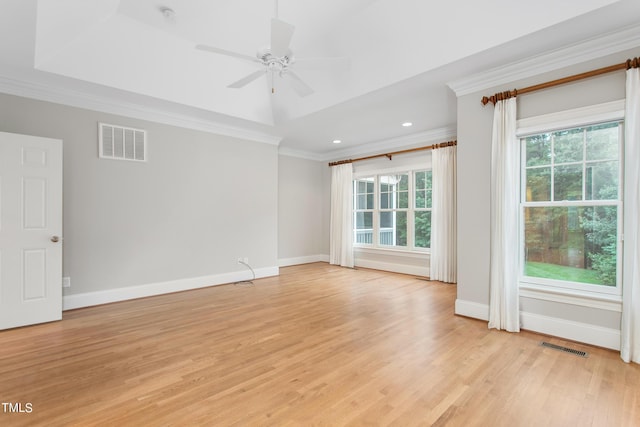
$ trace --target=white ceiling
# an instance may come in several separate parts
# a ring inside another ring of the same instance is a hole
[[[260,68],[255,64],[195,49],[198,43],[250,55],[269,44],[270,20],[277,11],[273,0],[2,0],[3,11],[0,15],[0,76],[14,88],[25,87],[25,96],[44,86],[62,100],[69,94],[88,100],[109,99],[139,110],[146,109],[208,124],[209,128],[251,132],[279,142],[282,149],[322,158],[371,149],[420,134],[449,136],[455,132],[456,98],[446,83],[602,35],[636,26],[640,16],[640,0],[443,0],[279,0],[278,17],[296,27],[291,46],[297,58],[347,56],[351,66],[345,69],[299,67],[295,70],[316,92],[300,99],[285,82],[277,79],[273,95],[265,77],[237,90],[225,86]],[[175,19],[167,19],[159,10],[167,6],[175,11]],[[400,126],[405,120],[415,123],[410,129]],[[344,141],[339,146],[330,142],[336,138]]]

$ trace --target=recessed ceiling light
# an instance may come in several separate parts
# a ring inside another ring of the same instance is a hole
[[[340,144],[342,141],[338,139],[331,141],[335,144]]]
[[[412,122],[405,122],[403,123],[402,124],[403,127],[408,127],[412,126]]]

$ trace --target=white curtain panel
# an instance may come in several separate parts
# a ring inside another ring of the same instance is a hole
[[[351,163],[332,166],[331,195],[330,230],[330,263],[337,265],[348,267],[354,267],[353,244],[353,171]]]
[[[432,205],[430,279],[454,284],[457,280],[457,219],[456,186],[457,151],[456,146],[432,150]]]
[[[518,279],[519,257],[519,229],[518,225],[520,152],[518,139],[516,137],[516,98],[496,102],[494,114],[492,143],[490,251],[490,283],[489,328],[502,329],[512,332],[520,332],[519,312]]]
[[[625,142],[624,227],[624,250],[622,319],[621,326],[621,358],[626,362],[640,363],[640,269],[639,265],[640,255],[640,69],[635,68],[627,70],[626,85]]]

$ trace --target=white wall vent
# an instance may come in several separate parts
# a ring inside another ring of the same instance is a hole
[[[144,130],[119,126],[103,123],[99,123],[99,158],[139,161],[146,161],[146,131]]]

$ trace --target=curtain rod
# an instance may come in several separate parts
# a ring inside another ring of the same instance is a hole
[[[354,159],[349,159],[332,162],[329,163],[329,166],[335,166],[343,164],[352,163],[359,161],[367,160],[382,157],[386,157],[390,160],[392,160],[392,156],[402,154],[413,152],[443,148],[457,145],[457,140],[454,140],[428,146],[421,147],[403,150],[384,154],[373,155]]]
[[[640,67],[640,58],[635,57],[622,63],[582,73],[531,86],[520,89],[516,89],[503,92],[497,93],[489,97],[484,96],[481,101],[483,105],[485,105],[490,102],[494,104],[499,101],[513,97],[518,95],[532,92],[564,84],[581,80],[588,78],[621,70],[627,70],[631,68],[636,68]]]

